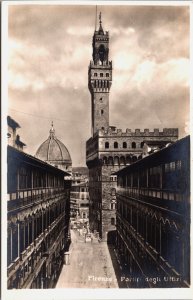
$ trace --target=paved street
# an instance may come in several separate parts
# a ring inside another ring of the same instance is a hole
[[[109,252],[107,244],[103,242],[99,243],[97,239],[93,239],[93,243],[89,242],[85,243],[83,237],[76,231],[71,230],[71,234],[72,242],[70,248],[70,265],[64,265],[57,283],[56,288],[118,288],[118,284],[112,262]]]

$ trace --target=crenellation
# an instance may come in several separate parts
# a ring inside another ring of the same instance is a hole
[[[131,129],[126,128],[128,129],[126,129],[126,134],[131,134]]]
[[[179,131],[178,128],[165,128],[164,127],[163,132],[165,135],[174,136],[178,136]]]
[[[154,128],[153,134],[154,132],[154,136],[159,136],[160,133],[162,133],[158,131],[160,130],[156,128],[155,130]]]
[[[140,133],[140,129],[135,129],[135,133],[136,135],[140,135],[141,131]]]
[[[127,127],[126,131],[121,130],[123,129],[118,129],[112,130],[109,126],[109,128],[104,130],[102,129],[99,130],[98,133],[99,136],[108,136],[121,137],[119,136],[126,137],[144,137],[142,136],[148,137],[146,136],[152,137],[156,136],[165,137],[169,136],[169,137],[173,136],[174,137],[178,137],[178,129],[176,128],[164,128],[163,131],[161,131],[157,128],[153,129],[153,131],[150,131],[150,129],[144,129],[144,131],[143,131],[140,129],[133,129],[135,130],[129,129]]]
[[[144,129],[144,135],[149,135],[149,129]]]

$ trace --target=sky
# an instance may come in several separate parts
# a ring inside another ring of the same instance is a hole
[[[9,115],[17,121],[21,127],[18,132],[23,142],[27,144],[25,151],[34,156],[40,144],[48,138],[52,120],[53,121],[56,135],[67,147],[71,155],[73,166],[85,166],[86,140],[91,137],[91,98],[88,88],[88,66],[92,56],[92,38],[95,27],[95,5],[9,5],[8,28],[9,32],[8,43],[9,100],[8,98]],[[110,33],[109,56],[113,63],[113,80],[110,95],[110,124],[124,130],[129,129],[179,128],[180,138],[189,134],[189,6],[148,6],[114,5],[98,5],[98,12],[102,12],[102,25],[104,30]]]

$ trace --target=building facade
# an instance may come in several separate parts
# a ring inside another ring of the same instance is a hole
[[[190,137],[188,136],[173,144],[134,163],[117,172],[117,180],[118,184],[116,193],[117,201],[117,233],[116,244],[121,263],[124,268],[125,278],[139,278],[139,280],[128,280],[128,287],[189,287],[190,283]]]
[[[68,250],[69,240],[70,197],[70,181],[64,181],[64,177],[67,173],[10,146],[8,146],[7,158],[8,160],[8,198],[7,204],[8,214],[7,255],[8,275],[8,289],[17,288],[50,288],[54,287],[62,266],[64,253]]]
[[[7,133],[8,141],[8,145],[9,145],[21,151],[23,151],[23,148],[27,145],[24,143],[20,140],[20,136],[17,133],[17,129],[21,128],[20,127],[20,125],[13,119],[9,116],[7,118],[8,131]]]
[[[72,184],[70,196],[70,200],[71,214],[72,217],[75,217],[83,222],[87,222],[88,221],[89,213],[89,200],[88,185],[88,181],[83,182],[78,184]]]
[[[171,142],[175,142],[178,138],[178,129],[167,128],[162,131],[155,129],[151,132],[148,128],[143,131],[139,129],[134,130],[128,129],[124,132],[120,129],[109,125],[109,95],[112,82],[112,61],[109,60],[109,33],[104,31],[102,27],[101,17],[100,16],[99,29],[94,31],[93,40],[93,59],[90,63],[88,73],[88,85],[91,95],[92,136],[86,143],[86,161],[89,171],[89,195],[90,199],[89,208],[89,217],[91,230],[95,230],[99,232],[100,238],[105,241],[111,241],[115,235],[116,215],[116,204],[115,189],[117,185],[116,177],[111,174],[143,157],[142,156],[144,143],[147,140],[160,144],[160,142],[165,145]]]

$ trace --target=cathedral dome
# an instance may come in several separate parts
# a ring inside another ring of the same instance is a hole
[[[72,161],[68,150],[62,142],[56,138],[55,133],[55,131],[53,127],[53,122],[50,131],[50,135],[47,140],[42,143],[39,147],[35,155],[37,158],[47,162],[63,170],[71,171]]]

